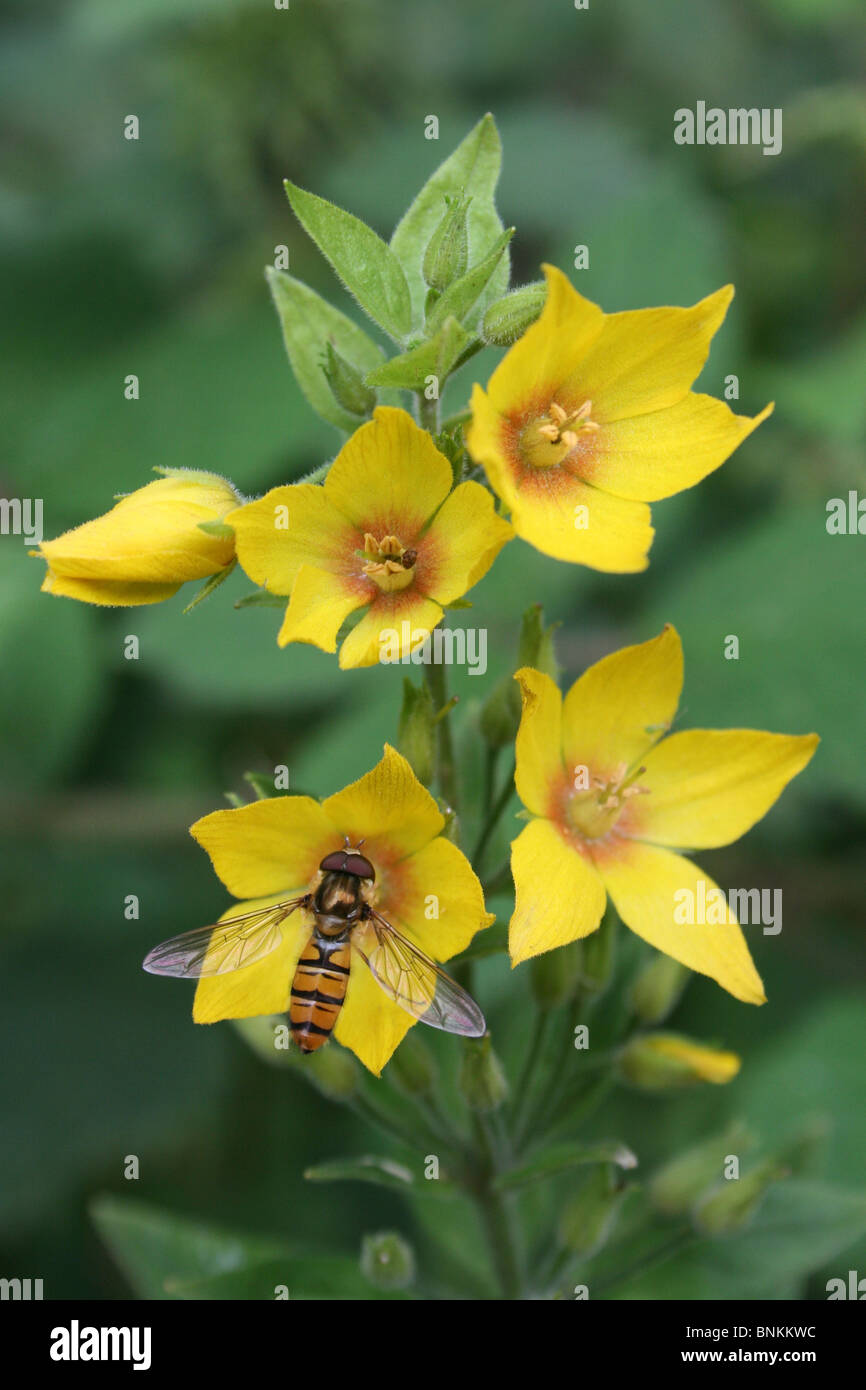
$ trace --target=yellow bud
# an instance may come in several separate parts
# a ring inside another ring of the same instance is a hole
[[[43,542],[39,552],[49,565],[42,590],[100,605],[129,606],[154,603],[171,596],[186,581],[207,578],[228,567],[234,559],[234,531],[222,520],[241,500],[232,485],[217,475],[196,471],[164,470],[165,476],[121,498],[109,512],[50,541]]]
[[[621,1078],[640,1089],[653,1091],[678,1088],[700,1082],[723,1084],[733,1079],[740,1068],[740,1059],[735,1054],[710,1047],[675,1034],[658,1033],[635,1037],[618,1056],[617,1069]]]

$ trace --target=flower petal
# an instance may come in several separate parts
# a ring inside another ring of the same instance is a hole
[[[438,961],[445,961],[465,949],[478,931],[492,924],[496,917],[486,912],[481,885],[468,860],[455,844],[440,835],[399,863],[393,887],[388,883],[380,908],[384,916],[425,953]],[[434,909],[437,915],[429,916]]]
[[[237,971],[200,979],[197,986],[193,1007],[193,1018],[196,1023],[212,1023],[226,1019],[234,1019],[288,1012],[291,984],[300,954],[311,934],[311,920],[308,913],[297,910],[281,923],[282,940],[279,946],[262,959]],[[304,891],[303,885],[288,892],[235,904],[220,920],[263,908]]]
[[[723,321],[734,292],[729,284],[690,308],[660,307],[606,315],[602,331],[563,389],[563,397],[592,401],[592,418],[603,427],[610,422],[668,408],[685,397],[708,357],[711,340]]]
[[[445,822],[433,797],[416,777],[408,761],[387,743],[382,758],[374,768],[355,782],[325,800],[320,807],[338,838],[346,835],[355,845],[361,837],[366,840],[366,851],[375,865],[378,851],[383,850],[386,860],[400,859],[420,849],[441,832]]]
[[[386,995],[358,953],[353,953],[351,969],[346,997],[337,1019],[334,1034],[339,1043],[351,1049],[370,1071],[378,1075],[415,1021],[410,1014]]]
[[[278,645],[284,646],[292,642],[302,642],[316,646],[327,652],[335,652],[338,633],[348,615],[369,601],[371,595],[362,590],[375,588],[305,564],[296,573],[290,600],[282,626],[278,635]]]
[[[422,596],[414,587],[401,591],[378,594],[368,610],[344,640],[340,648],[339,665],[341,669],[372,666],[381,661],[393,662],[422,645],[443,617],[443,611],[439,604]]]
[[[762,983],[753,963],[743,934],[728,906],[719,899],[720,924],[695,922],[691,924],[674,920],[678,905],[685,900],[677,894],[692,893],[694,903],[700,902],[698,883],[703,880],[703,894],[722,893],[715,883],[692,862],[663,848],[620,839],[612,846],[599,845],[592,850],[597,869],[623,922],[651,945],[695,971],[713,979],[736,998],[755,1004],[766,1002]]]
[[[522,715],[516,739],[516,758],[515,785],[523,805],[535,815],[546,816],[549,807],[552,789],[562,782],[564,766],[562,759],[562,697],[556,684],[549,676],[530,667],[524,667],[517,672],[515,678],[520,684],[522,700]]]
[[[563,747],[566,767],[587,766],[594,775],[610,774],[623,762],[630,766],[642,759],[667,731],[676,713],[683,682],[682,646],[677,630],[668,624],[658,636],[646,642],[618,650],[592,665],[573,685],[563,701]]]
[[[469,481],[461,484],[449,495],[422,540],[422,554],[430,553],[427,576],[419,571],[417,585],[428,596],[443,604],[451,602],[465,593],[486,574],[501,549],[514,536],[513,527],[496,514],[491,493],[477,482]]]
[[[369,531],[378,537],[395,534],[408,546],[448,495],[453,479],[451,464],[436,448],[427,432],[419,428],[404,410],[383,406],[376,409],[372,420],[355,431],[335,459],[326,477],[323,490],[328,500],[362,532]]]
[[[602,331],[606,316],[599,307],[579,294],[564,274],[554,266],[543,265],[548,288],[545,305],[539,318],[510,349],[489,380],[488,387],[489,398],[494,408],[504,414],[518,413],[535,401],[544,410],[562,382],[574,372]],[[467,436],[471,442],[474,423]]]
[[[181,588],[179,584],[124,583],[118,580],[75,579],[53,572],[49,567],[40,590],[59,596],[64,596],[97,605],[122,607],[145,605],[163,601],[173,596]]]
[[[693,486],[722,464],[747,436],[773,412],[772,403],[755,417],[737,416],[724,402],[709,396],[690,393],[675,405],[649,414],[617,420],[605,425],[594,438],[594,449],[583,476],[592,484],[621,497],[649,502],[665,498]]]
[[[515,908],[509,928],[509,949],[513,964],[586,936],[598,928],[607,902],[605,888],[592,863],[566,844],[549,820],[534,819],[524,828],[511,847],[512,872],[516,888]]]
[[[289,890],[300,883],[304,892],[316,875],[320,861],[330,849],[340,848],[341,841],[320,803],[308,796],[280,796],[257,801],[239,808],[219,810],[199,819],[189,831],[209,855],[216,873],[233,896],[246,899],[272,894],[293,895]]]
[[[690,730],[670,735],[647,754],[641,783],[651,794],[639,798],[635,811],[638,827],[635,837],[662,845],[698,848],[718,847],[734,842],[766,814],[788,783],[809,762],[819,741],[818,735],[790,736],[751,730]]]
[[[300,568],[305,564],[337,574],[357,573],[360,569],[355,552],[364,540],[330,501],[323,487],[308,482],[273,488],[265,496],[230,513],[226,520],[235,530],[238,561],[250,579],[273,593],[289,595]]]
[[[654,534],[649,508],[645,503],[624,499],[587,484],[565,467],[546,469],[525,469],[516,481],[504,469],[500,473],[501,489],[493,475],[490,480],[511,512],[511,520],[517,535],[543,553],[560,560],[584,565],[606,573],[636,573],[647,568],[649,551]]]

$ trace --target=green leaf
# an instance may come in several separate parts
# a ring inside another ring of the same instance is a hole
[[[431,176],[400,221],[391,239],[391,248],[404,267],[411,297],[413,323],[421,325],[427,289],[422,272],[424,252],[442,217],[446,196],[455,197],[464,191],[472,196],[468,219],[470,261],[486,255],[504,229],[493,202],[501,164],[501,144],[493,117],[488,113]],[[476,308],[475,317],[480,316],[487,304],[504,293],[508,286],[510,267],[507,252],[488,282]]]
[[[535,1182],[546,1180],[581,1166],[612,1163],[626,1171],[635,1167],[638,1161],[634,1154],[623,1144],[613,1141],[603,1141],[588,1145],[566,1143],[552,1147],[521,1167],[502,1174],[496,1179],[495,1186],[502,1191],[511,1191]]]
[[[308,1168],[303,1172],[306,1180],[315,1182],[361,1181],[404,1193],[416,1185],[414,1176],[408,1168],[388,1158],[373,1156],[362,1156],[355,1158],[331,1160]]]
[[[280,1258],[287,1253],[282,1244],[259,1237],[241,1236],[203,1225],[189,1218],[179,1217],[144,1203],[104,1195],[96,1198],[90,1205],[90,1214],[99,1234],[140,1297],[160,1299],[172,1296],[168,1286],[238,1271],[248,1264]]]
[[[266,277],[280,321],[286,350],[297,382],[311,406],[324,420],[350,433],[358,423],[356,417],[339,405],[330,388],[322,364],[327,342],[332,341],[343,356],[364,374],[383,361],[384,354],[377,344],[358,326],[314,291],[285,272],[267,267]]]
[[[287,180],[284,185],[291,206],[305,230],[316,243],[346,287],[369,316],[397,341],[403,341],[411,326],[411,301],[403,269],[397,257],[375,232],[359,219],[314,194],[299,188]]]
[[[404,354],[396,356],[375,369],[366,376],[366,384],[373,386],[377,385],[407,389],[422,389],[428,376],[437,376],[440,390],[450,371],[468,345],[473,341],[472,335],[463,328],[454,317],[449,317],[433,338]]]
[[[515,228],[508,228],[497,240],[492,250],[484,258],[448,287],[436,302],[427,317],[427,331],[433,334],[451,314],[460,322],[464,320],[500,263],[514,232]]]

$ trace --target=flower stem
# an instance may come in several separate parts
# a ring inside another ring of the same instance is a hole
[[[488,811],[472,856],[473,866],[477,874],[489,840],[514,791],[514,782],[515,766],[513,765],[503,786]]]
[[[449,714],[436,721],[436,777],[439,793],[452,810],[458,811],[456,769]],[[431,662],[423,668],[436,713],[442,710],[448,703],[447,687],[444,664]]]
[[[516,1241],[511,1214],[507,1202],[491,1183],[497,1172],[496,1147],[487,1116],[475,1114],[474,1127],[483,1166],[479,1181],[470,1190],[478,1209],[487,1238],[496,1275],[505,1299],[516,1300],[522,1296],[522,1281]]]
[[[515,1091],[512,1131],[515,1135],[520,1135],[525,1125],[527,1108],[531,1094],[532,1084],[542,1055],[550,1018],[550,1011],[537,1009],[535,1020],[524,1063]]]

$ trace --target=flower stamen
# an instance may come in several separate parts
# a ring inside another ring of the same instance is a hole
[[[399,538],[393,535],[385,535],[380,541],[368,531],[364,538],[364,562],[362,568],[364,574],[373,579],[380,589],[386,592],[400,591],[410,585],[414,577],[414,571],[417,560],[417,550],[403,546]]]
[[[524,455],[533,467],[548,467],[557,465],[578,445],[581,433],[594,433],[600,426],[591,418],[592,400],[586,400],[580,407],[568,412],[556,401],[551,402],[546,415],[535,421],[524,430],[521,442]]]

